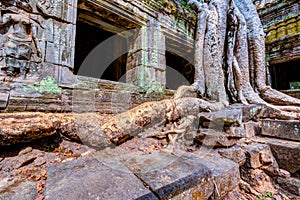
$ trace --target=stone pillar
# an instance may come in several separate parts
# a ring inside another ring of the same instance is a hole
[[[166,66],[165,51],[166,47],[165,42],[165,37],[161,30],[160,26],[144,26],[138,30],[134,38],[129,41],[129,50],[126,71],[126,82],[140,87],[147,90],[151,90],[155,92],[156,88],[164,89],[166,84]]]

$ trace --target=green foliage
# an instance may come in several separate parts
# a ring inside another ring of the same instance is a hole
[[[266,190],[264,194],[259,194],[258,197],[260,200],[266,200],[268,198],[272,198],[273,195],[272,192],[271,192],[267,190]]]
[[[181,1],[181,5],[185,7],[187,10],[191,10],[191,8],[187,3],[186,1]]]
[[[267,197],[271,197],[270,198],[273,196],[271,192],[267,190],[266,193]]]
[[[32,85],[28,85],[24,84],[23,87],[26,91],[32,90],[36,91],[40,93],[47,93],[56,94],[60,94],[62,93],[62,89],[58,86],[54,78],[50,76],[49,76],[38,82],[37,82]]]

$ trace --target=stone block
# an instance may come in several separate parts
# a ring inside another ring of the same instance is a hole
[[[252,138],[256,136],[256,135],[260,135],[261,131],[261,128],[260,128],[258,123],[257,122],[253,122],[249,121],[250,122],[243,123],[246,135],[245,136],[245,137],[250,138]]]
[[[228,137],[235,138],[242,138],[246,137],[246,132],[244,128],[240,127],[230,127],[228,128],[230,129],[226,130],[226,134],[224,134]]]
[[[7,107],[9,99],[10,94],[7,90],[7,92],[0,92],[0,110],[5,109]]]
[[[157,69],[164,70],[166,69],[166,64],[165,55],[163,54],[159,54],[154,52],[143,50],[139,51],[138,51],[132,54],[133,58],[132,61],[133,63],[131,64],[135,66],[142,65],[149,67],[152,67]]]
[[[69,69],[71,68],[65,67],[61,67],[61,71],[59,79],[60,80],[60,84],[63,85],[67,86],[71,86],[75,84],[76,84],[77,80],[77,79],[73,74],[73,72]]]
[[[115,169],[101,163],[97,160],[76,160],[57,165],[50,166],[47,175],[48,177],[46,183],[44,195],[48,200],[55,199],[157,199],[153,193],[143,185],[143,183],[131,172],[125,168]]]
[[[269,166],[273,165],[276,169],[276,167],[278,168],[277,162],[276,161],[269,146],[265,144],[262,144],[254,143],[243,147],[245,148],[246,154],[246,161],[245,165],[246,167],[255,169],[257,168]]]
[[[241,126],[242,124],[242,110],[240,109],[233,109],[231,110],[222,110],[215,112],[203,113],[199,113],[198,118],[199,116],[199,122],[202,127],[207,128],[220,128],[221,131],[224,128],[222,127]]]
[[[243,167],[241,169],[241,179],[250,184],[250,186],[260,193],[265,193],[267,190],[272,192],[273,194],[275,191],[275,189],[273,185],[271,177],[266,174],[263,170],[259,169],[247,169]]]
[[[262,120],[262,135],[265,136],[275,137],[278,138],[291,140],[300,141],[300,124],[299,120],[272,120],[264,119],[266,120]]]
[[[67,66],[71,68],[75,67],[74,66],[74,62],[75,56],[74,58],[75,50],[76,49],[64,46],[61,46],[59,55],[61,55],[61,64],[65,66]]]
[[[147,185],[155,192],[157,196],[161,199],[168,199],[174,196],[178,195],[185,190],[192,187],[196,185],[202,185],[209,178],[211,173],[208,167],[203,165],[201,161],[196,158],[185,159],[181,157],[171,155],[157,152],[147,155],[135,156],[131,158],[127,158],[127,166],[131,170]],[[209,197],[211,195],[207,193],[205,196]],[[199,189],[201,192],[201,187]]]
[[[234,104],[230,106],[226,109],[237,109],[242,111],[242,120],[243,122],[247,122],[252,120],[256,122],[263,113],[262,111],[267,108],[263,105],[255,104],[246,105],[238,104]]]
[[[291,177],[287,178],[278,177],[277,180],[278,183],[281,188],[283,188],[283,189],[288,191],[293,194],[297,195],[299,198],[300,194],[300,180],[296,178]]]
[[[299,158],[300,152],[300,142],[284,141],[285,140],[273,139],[267,139],[266,141],[270,147],[272,151],[274,156],[276,159],[280,168],[288,171],[291,173],[295,173],[300,170],[300,156]]]
[[[240,138],[228,137],[225,135],[227,134],[221,131],[217,131],[213,129],[200,129],[200,133],[195,136],[195,140],[201,143],[202,144],[209,146],[220,147],[228,147],[236,145],[239,139]]]
[[[38,196],[36,188],[36,183],[31,181],[23,181],[23,182],[20,180],[7,180],[10,178],[2,178],[2,179],[0,182],[0,199],[22,199],[26,200],[37,199]],[[5,186],[4,188],[1,186]]]
[[[165,52],[166,48],[165,41],[165,37],[160,28],[158,27],[147,27],[145,26],[140,29],[139,33],[134,41],[134,45],[132,47],[131,51],[134,52],[141,50],[145,50],[148,51],[151,49],[154,51],[161,52],[161,53]]]
[[[239,168],[238,164],[235,163],[227,159],[220,158],[213,156],[211,157],[207,156],[207,157],[203,159],[205,164],[212,172],[212,180],[215,187],[214,186],[214,191],[211,197],[210,196],[211,199],[220,200],[229,192],[233,190],[233,189],[237,187],[240,181],[240,175]]]
[[[76,5],[73,4],[77,4],[77,1],[74,1],[72,4],[74,5],[69,5],[68,10],[67,8],[66,21],[67,21],[73,24],[76,24],[77,16],[77,9]]]
[[[233,146],[233,147],[226,149],[222,149],[218,150],[218,153],[223,157],[231,160],[236,163],[240,166],[244,165],[245,161],[246,161],[246,157],[245,150],[244,150],[239,146]]]
[[[200,154],[193,154],[173,155],[160,152],[152,152],[152,154],[140,155],[134,155],[126,156],[124,161],[126,166],[132,171],[161,199],[170,199],[168,198],[177,199],[193,199],[196,197],[202,199],[207,199],[212,196],[216,199],[220,199],[237,185],[239,180],[238,165],[226,159],[211,157],[213,156],[204,157]]]
[[[58,44],[53,43],[49,42],[47,42],[46,45],[47,46],[46,51],[46,57],[45,61],[53,64],[61,64],[61,55],[59,54],[60,52],[60,45]]]
[[[45,78],[49,76],[54,78],[57,81],[59,81],[60,77],[59,78],[60,74],[60,68],[59,66],[54,64],[48,63],[44,62],[46,63],[43,63],[43,71],[41,75],[43,79],[44,78]]]

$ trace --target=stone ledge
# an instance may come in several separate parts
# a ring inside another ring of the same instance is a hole
[[[299,158],[300,152],[300,142],[284,141],[285,140],[275,139],[268,139],[264,138],[263,140],[269,145],[276,160],[277,161],[280,168],[288,171],[291,173],[295,173],[300,170],[300,156]]]
[[[236,187],[240,179],[239,174],[239,168],[237,164],[229,160],[223,158],[212,156],[205,156],[198,154],[185,153],[182,155],[176,156],[158,151],[151,154],[136,154],[132,153],[119,155],[119,159],[109,158],[106,161],[102,159],[87,159],[77,160],[49,167],[47,180],[44,194],[47,199],[81,199],[85,198],[116,199],[192,199],[196,197],[202,199],[222,199],[225,195]]]
[[[125,168],[121,170],[114,170],[104,165],[96,160],[77,160],[58,165],[50,166],[48,172],[48,178],[46,182],[45,195],[46,199],[97,199],[143,199],[157,199],[150,190],[146,189],[142,183],[129,171]]]
[[[289,140],[300,141],[300,122],[297,120],[272,120],[266,119],[261,121],[262,130],[261,133],[263,136],[274,137],[282,139]]]

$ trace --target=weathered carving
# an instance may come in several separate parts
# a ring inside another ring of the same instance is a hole
[[[37,0],[37,5],[36,5],[38,10],[45,15],[51,15],[54,9],[54,1],[52,0],[39,0],[38,2]]]
[[[2,70],[6,71],[7,75],[14,76],[20,74],[22,78],[25,78],[26,73],[32,68],[34,70],[36,63],[41,62],[41,52],[38,46],[36,39],[37,30],[37,26],[35,22],[24,15],[20,14],[9,13],[5,13],[0,20],[0,27],[1,29],[0,34],[1,47],[0,58],[2,61],[1,71]]]
[[[29,2],[29,0],[2,0],[3,3],[2,4],[6,6],[13,6],[18,7],[28,12],[32,12],[33,9]]]

